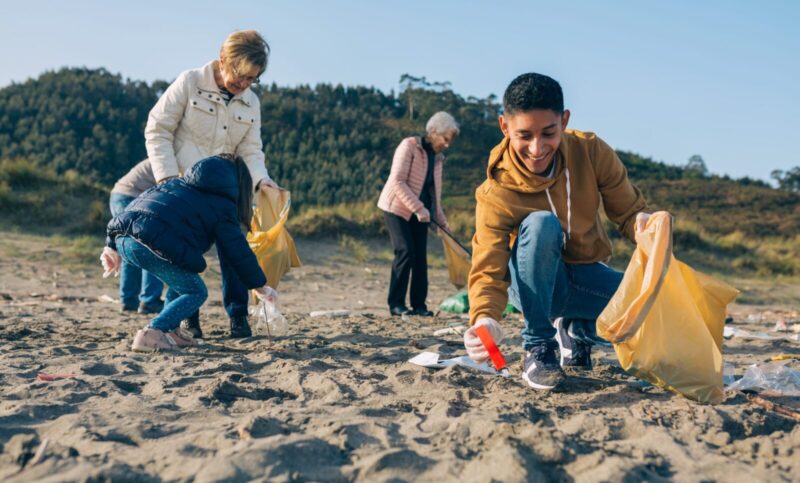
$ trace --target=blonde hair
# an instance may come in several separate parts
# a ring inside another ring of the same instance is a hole
[[[245,71],[254,68],[258,68],[260,76],[266,70],[270,51],[269,45],[257,31],[253,30],[243,30],[230,33],[223,43],[220,51],[220,55],[228,65],[239,71]]]

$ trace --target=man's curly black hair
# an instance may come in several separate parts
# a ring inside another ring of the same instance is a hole
[[[548,109],[560,114],[564,112],[563,92],[558,82],[548,76],[535,73],[526,73],[515,78],[508,86],[503,97],[504,115],[512,115],[516,113],[539,109]]]

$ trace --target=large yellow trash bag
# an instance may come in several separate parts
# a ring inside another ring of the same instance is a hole
[[[438,233],[442,241],[444,252],[449,274],[449,280],[457,289],[461,289],[467,285],[469,272],[471,267],[471,261],[469,253],[449,234],[440,229]]]
[[[247,235],[247,239],[271,287],[277,288],[281,277],[287,273],[291,267],[301,267],[301,262],[297,254],[295,243],[285,228],[291,203],[289,191],[272,188],[259,190],[255,197],[255,207],[251,224],[251,232]]]
[[[729,285],[696,271],[673,257],[672,250],[672,218],[667,212],[657,212],[651,216],[644,230],[636,234],[637,245],[619,288],[597,320],[598,335],[613,343],[622,368],[635,376],[703,403],[719,403],[723,400],[722,347],[724,322],[727,304],[733,301],[739,292]]]

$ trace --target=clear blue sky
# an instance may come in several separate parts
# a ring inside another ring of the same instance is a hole
[[[672,164],[684,164],[692,154],[701,154],[712,172],[768,179],[771,171],[800,165],[798,144],[800,96],[800,1],[569,1],[380,1],[199,1],[144,1],[132,2],[26,0],[3,4],[0,20],[0,87],[64,66],[101,67],[137,80],[172,79],[183,70],[199,66],[215,57],[222,40],[233,29],[255,28],[264,34],[274,50],[266,79],[282,85],[329,83],[372,85],[389,92],[404,72],[450,83],[455,91],[465,96],[501,95],[508,82],[519,73],[532,71],[548,74],[562,82],[567,106],[572,110],[571,127],[596,132],[615,148],[633,151]]]

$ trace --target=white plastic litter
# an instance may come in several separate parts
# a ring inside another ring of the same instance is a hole
[[[738,337],[746,339],[777,340],[782,339],[792,341],[800,341],[800,335],[771,335],[765,332],[753,332],[738,328],[729,326],[724,326],[723,337],[726,338]]]
[[[726,391],[747,390],[767,391],[785,396],[800,396],[800,371],[789,367],[785,364],[773,363],[766,363],[764,364],[755,364],[748,367],[743,377],[726,387]]]
[[[779,319],[776,323],[773,329],[773,331],[778,332],[789,332],[790,330],[787,323],[785,319]]]
[[[345,317],[350,315],[352,313],[348,310],[321,310],[317,311],[313,311],[310,313],[310,317]]]
[[[724,361],[723,368],[723,385],[728,386],[735,382],[735,368],[733,364]]]
[[[264,335],[277,336],[285,334],[288,330],[288,323],[286,319],[280,312],[274,303],[265,300],[258,304],[250,307],[251,315],[255,316],[257,320],[255,326],[255,333],[258,335]]]
[[[458,335],[462,335],[466,328],[467,327],[462,324],[451,326],[434,331],[433,336],[439,336],[451,334]]]
[[[408,362],[427,368],[444,368],[456,365],[494,375],[505,377],[510,377],[509,370],[505,369],[498,371],[486,363],[480,364],[474,362],[469,357],[465,356],[442,360],[439,359],[439,354],[432,352],[423,352],[408,360]]]

